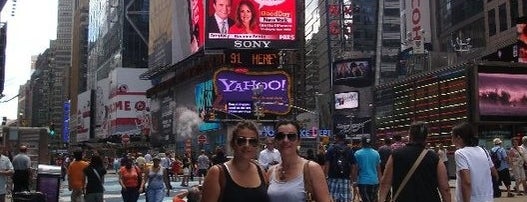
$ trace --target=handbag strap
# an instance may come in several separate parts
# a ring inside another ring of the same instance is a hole
[[[101,177],[95,168],[92,168],[92,169],[94,173],[100,182],[102,186],[104,183]]]
[[[310,197],[312,196],[308,194],[310,193],[313,193],[312,181],[310,176],[310,172],[309,165],[310,160],[307,160],[304,164],[303,170],[304,188],[306,192],[308,197]],[[306,201],[310,201],[313,199],[309,198],[306,198]]]
[[[400,193],[411,177],[420,163],[423,159],[425,155],[426,155],[428,151],[427,149],[423,149],[423,150],[420,154],[403,180],[397,190],[393,198],[393,201],[395,201]]]

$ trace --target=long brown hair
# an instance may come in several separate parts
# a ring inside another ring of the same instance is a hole
[[[243,28],[244,26],[241,19],[240,14],[241,16],[241,7],[242,5],[246,5],[249,9],[251,12],[251,19],[249,25],[249,29],[253,30],[253,29],[257,28],[257,14],[256,10],[254,6],[251,2],[246,0],[241,0],[243,1],[240,1],[236,10],[235,26],[239,28]]]

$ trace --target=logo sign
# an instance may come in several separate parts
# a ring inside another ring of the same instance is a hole
[[[218,110],[224,110],[228,108],[228,103],[249,103],[257,102],[260,104],[263,113],[267,113],[281,115],[285,115],[290,111],[291,93],[290,76],[284,71],[260,72],[236,73],[233,69],[223,68],[214,73],[214,90],[216,95],[216,99],[214,103],[214,108]]]
[[[310,129],[301,128],[299,132],[300,138],[306,139],[315,138],[317,137],[317,135],[322,137],[326,137],[331,135],[331,130],[327,129],[318,129],[314,127]],[[261,129],[261,137],[273,137],[276,135],[276,131],[275,131],[273,126],[263,126]]]
[[[297,44],[296,26],[297,22],[296,9],[296,0],[233,0],[227,1],[207,0],[207,6],[205,28],[205,48],[216,48],[255,49],[267,49],[271,48],[278,49],[287,49],[296,48]]]

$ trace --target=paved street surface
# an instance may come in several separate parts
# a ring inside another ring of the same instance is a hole
[[[105,190],[104,196],[105,202],[121,202],[122,200],[120,192],[121,188],[118,182],[117,176],[113,171],[109,171],[110,173],[105,176]],[[69,202],[70,200],[71,191],[68,190],[67,185],[67,180],[65,181],[61,181],[61,187],[59,201],[62,202]],[[170,196],[166,196],[164,200],[166,202],[171,202],[176,193],[182,190],[188,188],[180,186],[180,182],[170,182],[174,189],[170,191]],[[498,202],[527,202],[527,196],[514,196],[516,197],[509,198],[505,197],[497,198],[493,201]],[[454,202],[455,188],[455,180],[450,180],[452,200]],[[145,195],[141,194],[139,201],[145,202]],[[190,186],[199,184],[197,181],[191,181]],[[507,192],[503,192],[504,197]],[[502,185],[502,191],[504,188]],[[194,179],[197,180],[197,178]]]

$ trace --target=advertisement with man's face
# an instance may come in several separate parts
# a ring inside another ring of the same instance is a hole
[[[253,103],[258,102],[263,113],[267,113],[281,115],[285,115],[290,111],[291,95],[291,80],[289,74],[283,71],[263,72],[255,72],[239,73],[231,69],[224,68],[217,71],[214,76],[214,90],[216,97],[213,106],[215,110],[219,111],[236,110],[231,107],[236,107],[241,111],[253,109],[249,106],[246,106],[247,103]]]
[[[367,58],[361,59],[352,59],[340,61],[335,62],[333,66],[333,81],[334,85],[342,85],[354,87],[363,87],[371,85],[373,78],[373,64],[371,63],[371,59]]]
[[[296,0],[207,0],[206,19],[205,26],[206,32],[206,39],[205,48],[217,48],[256,49],[266,48],[281,49],[292,49],[296,48],[297,37],[296,36]]]

